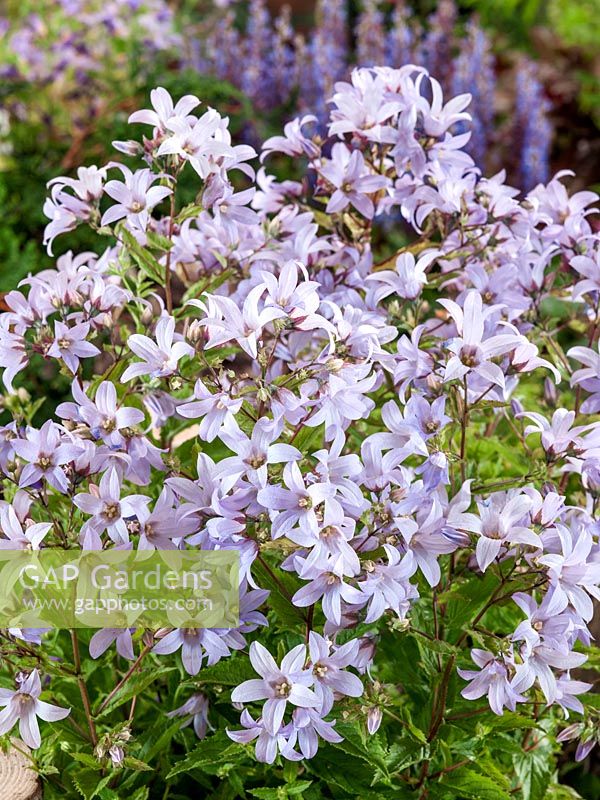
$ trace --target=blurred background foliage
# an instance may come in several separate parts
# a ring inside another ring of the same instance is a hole
[[[113,139],[127,138],[127,118],[133,109],[145,106],[150,88],[161,83],[178,96],[190,91],[230,115],[236,135],[257,144],[298,112],[322,111],[334,80],[347,76],[350,64],[381,60],[396,66],[405,60],[426,64],[447,92],[470,91],[474,94],[473,155],[489,174],[506,165],[513,184],[526,189],[557,169],[572,168],[578,176],[575,188],[600,185],[600,54],[600,0],[415,0],[411,3],[370,0],[312,0],[231,2],[199,0],[4,0],[0,14],[0,291],[9,289],[21,277],[50,263],[41,246],[46,181],[59,174],[74,174],[76,167],[119,157],[109,146]],[[95,242],[78,233],[68,245],[88,250]]]

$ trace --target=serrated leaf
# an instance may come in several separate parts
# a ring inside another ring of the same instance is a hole
[[[466,768],[447,773],[439,784],[463,800],[511,800],[510,794],[496,783],[493,779],[480,774],[469,768]]]
[[[296,781],[296,782],[286,785],[286,789],[289,796],[294,797],[300,795],[310,787],[313,781]]]
[[[256,677],[256,674],[248,659],[243,657],[232,657],[222,660],[213,666],[207,667],[201,670],[197,677],[201,683],[218,684],[229,686],[236,686],[245,681]]]
[[[180,774],[196,769],[202,770],[210,766],[213,773],[215,768],[227,763],[234,763],[245,758],[245,752],[238,744],[234,743],[222,732],[218,732],[213,736],[203,741],[183,759],[176,764],[167,776],[167,781]]]
[[[167,237],[152,231],[146,231],[146,238],[149,244],[153,247],[160,250],[167,251],[173,248],[173,242]]]
[[[286,800],[287,795],[283,786],[281,789],[268,787],[262,787],[255,789],[249,790],[249,794],[261,800]]]
[[[584,800],[584,798],[576,791],[572,787],[563,785],[554,784],[554,785],[549,786],[544,800]]]
[[[76,771],[78,772],[70,777],[76,789],[85,800],[92,800],[109,782],[112,776],[110,774],[99,779],[97,772],[87,768]]]
[[[544,800],[555,767],[549,746],[539,746],[532,750],[514,755],[513,761],[521,789],[523,800]]]
[[[505,730],[509,731],[519,729],[534,729],[537,725],[535,720],[515,712],[506,711],[502,716],[493,715],[490,713],[484,721],[479,723],[482,729],[497,730]]]
[[[422,650],[429,651],[446,655],[450,655],[459,652],[458,648],[449,643],[439,639],[430,639],[423,637],[416,637],[417,642]]]
[[[124,758],[123,763],[126,768],[136,771],[153,771],[152,767],[143,761],[133,757],[128,756]]]
[[[96,771],[101,771],[102,767],[98,760],[91,755],[87,753],[81,753],[75,752],[71,753],[71,757],[75,760]]]
[[[158,679],[175,670],[177,667],[164,667],[158,672],[155,668],[151,668],[139,673],[132,675],[119,692],[115,696],[99,716],[101,718],[106,716],[125,703],[133,699],[133,697],[141,694],[154,682]]]
[[[336,726],[336,731],[345,739],[341,742],[335,743],[334,747],[352,756],[357,757],[378,768],[385,777],[389,776],[386,759],[387,752],[378,735],[365,737],[363,726],[355,722],[339,722]]]

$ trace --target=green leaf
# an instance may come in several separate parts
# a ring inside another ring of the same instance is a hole
[[[480,722],[480,727],[486,734],[492,730],[504,730],[509,731],[519,729],[533,729],[537,727],[537,723],[533,718],[529,718],[516,712],[512,712],[506,711],[502,716],[492,715],[492,713],[487,715],[485,721]]]
[[[338,722],[336,726],[336,731],[345,738],[342,742],[334,744],[334,747],[352,756],[360,758],[369,764],[378,768],[385,777],[389,775],[386,760],[387,753],[379,735],[367,736],[363,725],[357,722]]]
[[[585,800],[582,796],[571,787],[562,785],[556,784],[549,786],[545,796],[545,800]]]
[[[294,797],[300,795],[309,788],[313,781],[297,781],[293,783],[286,786],[286,789],[289,796]]]
[[[469,768],[465,768],[446,774],[439,784],[449,790],[462,800],[511,800],[509,793],[504,789],[497,785],[496,781],[490,778],[480,774]]]
[[[153,248],[165,251],[172,249],[174,243],[167,237],[152,231],[146,231],[146,237],[148,242]]]
[[[333,797],[341,797],[338,787],[353,798],[360,798],[360,800],[378,800],[390,796],[380,789],[371,788],[375,779],[375,772],[369,764],[362,759],[348,758],[347,754],[339,749],[331,746],[320,747],[316,756],[305,764],[310,774],[318,777],[320,783],[335,787],[332,791]],[[415,797],[412,793],[403,794],[401,788],[394,786],[393,793],[394,800],[402,800],[409,797]]]
[[[143,273],[155,283],[162,284],[163,280],[163,269],[156,259],[145,249],[139,244],[135,238],[125,227],[121,227],[119,234],[128,252],[137,264]]]
[[[550,747],[541,745],[532,750],[514,755],[513,762],[521,789],[523,800],[544,800],[555,766],[551,754]]]
[[[124,759],[123,763],[126,768],[136,771],[153,771],[153,768],[145,762],[133,757],[128,756]]]
[[[257,797],[260,800],[286,800],[287,796],[284,787],[278,788],[263,787],[261,788],[249,790],[249,792],[253,797]]]
[[[85,800],[92,800],[108,784],[112,777],[111,773],[99,780],[97,772],[91,769],[78,769],[76,773],[71,778],[76,789]]]
[[[81,753],[75,752],[71,754],[72,758],[81,763],[85,765],[85,766],[98,772],[102,770],[102,766],[96,758],[91,755],[86,753]]]
[[[163,667],[159,672],[154,668],[150,668],[145,671],[132,675],[129,679],[119,691],[112,699],[108,705],[99,716],[101,718],[106,716],[125,703],[133,699],[134,696],[140,695],[160,676],[162,679],[167,674],[177,669],[176,667]]]
[[[243,657],[238,658],[232,657],[223,660],[212,666],[202,669],[198,675],[198,679],[201,683],[216,684],[220,684],[228,686],[236,686],[249,679],[257,677],[248,659]]]
[[[148,800],[149,794],[149,787],[145,786],[139,789],[131,796],[131,800]]]
[[[181,223],[187,219],[197,217],[203,211],[203,207],[200,205],[193,204],[187,206],[183,208],[176,218],[178,223]]]
[[[246,757],[245,751],[237,744],[232,742],[224,732],[218,732],[213,736],[203,741],[181,761],[177,762],[167,776],[167,781],[182,773],[197,769],[214,773],[216,768],[228,763],[233,764],[242,760]]]
[[[178,719],[174,723],[169,720],[168,726],[162,733],[158,734],[157,728],[153,728],[153,736],[147,740],[139,754],[147,761],[151,761],[158,753],[164,752],[169,750],[173,737],[182,726],[182,720]]]
[[[420,636],[415,636],[416,639],[420,648],[426,651],[427,650],[445,655],[450,655],[459,652],[459,649],[453,645],[439,639],[430,639]]]
[[[270,590],[269,603],[269,609],[274,612],[275,617],[280,626],[292,631],[304,628],[306,619],[304,611],[292,604],[291,598],[304,583],[293,575],[280,569],[276,566],[270,564],[267,570],[263,564],[255,562],[253,566],[253,571],[260,586]]]

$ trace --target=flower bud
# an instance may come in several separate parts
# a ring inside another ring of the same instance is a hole
[[[367,728],[368,732],[372,735],[376,733],[379,728],[381,724],[383,714],[381,708],[377,706],[373,706],[368,709],[367,714]]]

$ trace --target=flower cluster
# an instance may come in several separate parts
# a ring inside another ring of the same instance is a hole
[[[200,71],[223,78],[242,89],[260,109],[266,111],[277,105],[287,107],[295,101],[297,111],[314,113],[324,131],[329,113],[328,103],[337,80],[346,80],[353,64],[363,67],[382,65],[398,68],[406,64],[421,64],[441,81],[444,90],[453,94],[471,93],[470,121],[463,122],[462,131],[471,131],[471,139],[463,145],[479,164],[509,167],[518,185],[529,190],[549,176],[549,158],[553,132],[549,117],[550,107],[533,62],[523,60],[507,81],[504,75],[498,88],[496,76],[497,67],[489,36],[472,18],[462,30],[457,24],[458,13],[454,0],[441,0],[423,27],[405,0],[396,0],[390,13],[386,10],[391,5],[377,0],[363,0],[354,32],[350,26],[344,0],[328,0],[317,3],[315,27],[307,33],[296,32],[290,24],[289,10],[284,9],[271,21],[265,0],[252,0],[248,3],[246,29],[238,29],[235,9],[229,8],[214,24],[210,34],[192,51],[191,64]],[[497,99],[503,91],[514,97],[515,110],[504,129],[512,148],[499,156]],[[238,69],[238,55],[244,53],[246,68],[243,72]]]
[[[140,660],[178,653],[195,691],[172,715],[191,717],[200,736],[207,735],[209,710],[202,677],[221,661],[242,662],[247,645],[257,678],[243,679],[230,696],[243,709],[241,730],[225,726],[234,742],[255,742],[259,761],[312,759],[323,741],[334,746],[342,735],[331,715],[364,719],[374,735],[390,700],[408,728],[424,701],[396,694],[405,666],[387,688],[379,679],[379,644],[412,642],[436,676],[429,719],[419,741],[434,743],[448,711],[450,681],[458,674],[464,699],[487,697],[493,713],[535,707],[532,728],[545,708],[556,729],[570,712],[584,712],[580,697],[591,687],[572,672],[586,662],[594,599],[600,599],[597,505],[600,489],[598,399],[600,360],[597,349],[600,239],[588,221],[598,197],[589,191],[569,197],[560,174],[520,199],[501,173],[485,178],[466,151],[469,94],[445,100],[441,86],[420,67],[357,69],[334,89],[327,139],[308,136],[306,117],[265,143],[256,176],[251,147],[232,144],[225,118],[190,95],[175,102],[163,88],[153,91],[151,108],[133,113],[131,123],[145,126],[144,143],[116,142],[118,152],[141,153],[144,165],[134,172],[113,163],[52,182],[47,243],[79,224],[89,223],[112,242],[102,257],[64,255],[55,268],[24,281],[29,293],[11,292],[0,320],[0,353],[7,390],[34,357],[56,362],[73,376],[72,397],[38,428],[9,396],[15,418],[0,429],[0,465],[7,488],[0,522],[6,546],[234,550],[240,562],[240,625],[230,629],[171,628],[143,635],[112,629],[94,635],[92,657],[115,648],[129,660],[141,639]],[[273,152],[305,160],[305,180],[280,182],[266,167]],[[397,217],[406,243],[393,254],[379,251],[377,230]],[[184,170],[199,182],[196,203],[182,207],[177,186]],[[565,331],[588,341],[565,351],[559,341]],[[279,632],[277,661],[266,646],[272,628]],[[39,648],[40,631],[11,632]],[[587,741],[596,719],[592,708],[581,723]],[[431,756],[414,782],[427,780]]]

